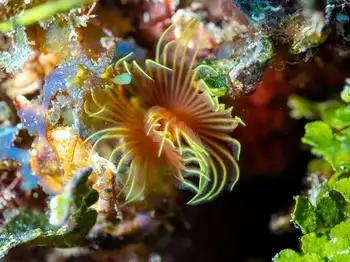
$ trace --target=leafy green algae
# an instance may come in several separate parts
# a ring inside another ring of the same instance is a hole
[[[341,262],[350,261],[350,186],[350,178],[347,177],[350,170],[350,111],[348,105],[348,82],[341,95],[342,101],[328,101],[320,103],[316,103],[293,97],[294,103],[292,103],[294,115],[306,117],[312,116],[321,119],[306,124],[304,137],[302,138],[302,142],[311,146],[311,152],[320,159],[313,162],[309,170],[315,174],[330,173],[330,177],[324,178],[317,191],[313,196],[296,196],[296,204],[292,216],[293,221],[301,230],[304,235],[300,238],[301,246],[301,253],[288,249],[282,251],[273,258],[274,262],[322,261],[333,262]],[[309,104],[312,114],[307,114],[307,107]],[[330,164],[332,170],[326,166],[324,161]],[[313,197],[317,201],[311,201]]]
[[[86,242],[86,236],[96,222],[97,214],[95,210],[89,207],[98,201],[98,193],[86,184],[88,178],[92,171],[91,167],[79,171],[72,179],[74,183],[69,183],[75,185],[72,191],[73,202],[71,214],[67,221],[73,222],[71,227],[67,223],[61,227],[55,227],[50,224],[46,215],[40,212],[31,210],[19,210],[15,213],[9,216],[0,232],[0,258],[5,256],[10,249],[17,246],[25,244],[39,246],[72,247],[82,245]]]
[[[295,210],[292,215],[292,217],[295,223],[299,226],[303,233],[307,233],[312,232],[315,230],[316,226],[316,214],[314,208],[307,198],[306,198],[302,196],[297,196],[296,199],[296,203]]]

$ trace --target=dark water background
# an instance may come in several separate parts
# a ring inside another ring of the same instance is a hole
[[[170,251],[175,257],[175,261],[236,261],[249,262],[270,261],[275,254],[285,248],[298,248],[298,230],[278,235],[271,232],[269,226],[271,215],[278,211],[287,211],[294,203],[293,196],[297,195],[304,186],[302,181],[307,163],[311,157],[308,151],[301,151],[293,163],[280,174],[265,174],[253,179],[244,179],[244,170],[241,179],[233,192],[225,194],[214,202],[194,207],[185,207],[185,214],[193,228],[188,231],[179,225],[176,235],[172,241]],[[181,246],[181,237],[189,237],[188,247]]]

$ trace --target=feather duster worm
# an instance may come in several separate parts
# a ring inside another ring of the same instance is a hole
[[[117,142],[115,147],[110,155],[109,161],[115,163],[115,170],[109,170],[119,176],[126,173],[126,179],[122,181],[126,196],[126,203],[137,199],[144,194],[152,190],[152,184],[162,177],[171,178],[170,173],[179,181],[181,186],[191,189],[196,195],[187,203],[192,204],[200,203],[215,198],[225,187],[230,181],[229,190],[233,188],[239,177],[239,169],[236,162],[240,152],[240,143],[229,135],[241,121],[237,118],[233,118],[231,114],[231,108],[225,109],[224,105],[220,105],[217,98],[213,97],[203,81],[195,81],[198,70],[214,70],[206,66],[200,66],[194,69],[197,55],[201,49],[201,45],[190,49],[191,42],[200,23],[194,19],[183,30],[177,39],[165,43],[164,39],[174,32],[175,24],[169,27],[161,37],[157,45],[155,60],[146,60],[144,69],[134,61],[129,65],[126,61],[131,54],[121,59],[113,66],[108,67],[101,77],[105,80],[98,85],[91,89],[91,98],[85,101],[85,111],[92,118],[104,121],[110,126],[95,133],[85,140],[89,141],[98,137],[94,144],[93,151],[103,140],[111,139]],[[177,23],[184,22],[180,19]]]

